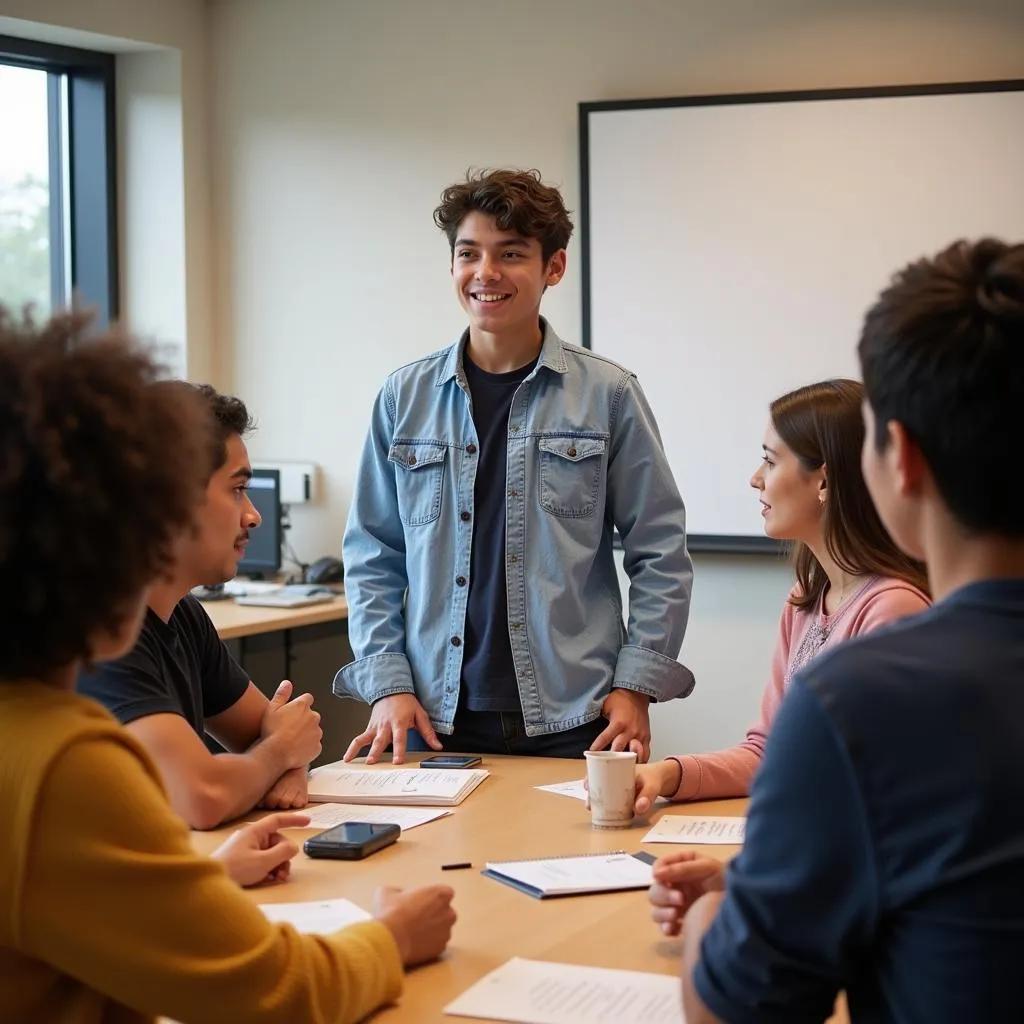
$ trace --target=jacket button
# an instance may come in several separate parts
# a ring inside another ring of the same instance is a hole
[[[415,465],[417,461],[415,455],[409,455],[407,460],[407,464],[411,466]]]
[[[466,452],[471,455],[477,453],[477,446],[473,443],[469,443],[466,447]]]
[[[571,447],[567,450],[567,454],[569,458],[575,458],[577,454],[577,451],[575,447]]]
[[[452,646],[457,647],[461,646],[461,639],[457,636],[453,636],[450,641]]]
[[[456,585],[460,587],[465,586],[467,582],[465,576],[460,575],[455,578]]]
[[[461,521],[466,522],[470,521],[472,515],[467,511],[462,511],[460,514]]]

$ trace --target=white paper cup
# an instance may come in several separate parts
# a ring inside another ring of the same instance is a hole
[[[593,828],[616,829],[630,827],[634,816],[636,752],[586,751],[587,778]]]

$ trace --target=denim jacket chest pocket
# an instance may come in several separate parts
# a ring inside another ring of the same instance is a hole
[[[559,435],[541,437],[538,441],[540,505],[548,512],[558,516],[583,518],[592,515],[598,504],[605,463],[606,441],[599,438]]]
[[[399,515],[404,525],[420,527],[436,520],[440,513],[447,447],[440,442],[420,441],[395,441],[389,449],[388,460],[398,468],[395,474]]]

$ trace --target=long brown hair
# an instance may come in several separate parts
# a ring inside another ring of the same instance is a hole
[[[903,580],[928,594],[925,567],[899,550],[887,532],[874,507],[862,475],[860,457],[865,433],[861,411],[865,391],[859,382],[847,379],[834,379],[799,388],[776,399],[770,406],[771,421],[777,434],[810,473],[826,466],[829,493],[824,509],[823,531],[826,551],[843,571],[858,575],[875,575]],[[798,541],[793,548],[793,563],[799,589],[790,600],[799,609],[816,607],[829,581],[823,568],[807,545]]]

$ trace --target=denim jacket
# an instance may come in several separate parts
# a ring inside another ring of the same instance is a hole
[[[597,718],[611,687],[635,690],[659,701],[688,695],[695,683],[691,672],[677,661],[688,618],[693,568],[686,548],[684,507],[661,444],[656,423],[634,374],[592,351],[565,344],[546,323],[538,363],[515,392],[508,424],[506,568],[510,639],[527,735],[561,732]],[[387,378],[377,398],[358,473],[343,545],[350,642],[355,660],[337,672],[334,693],[371,702],[399,693],[415,693],[438,733],[452,732],[459,694],[474,515],[474,484],[478,470],[477,441],[462,359],[466,336],[456,345],[398,369]],[[625,627],[613,549],[613,528],[619,531],[629,581],[629,618]]]

